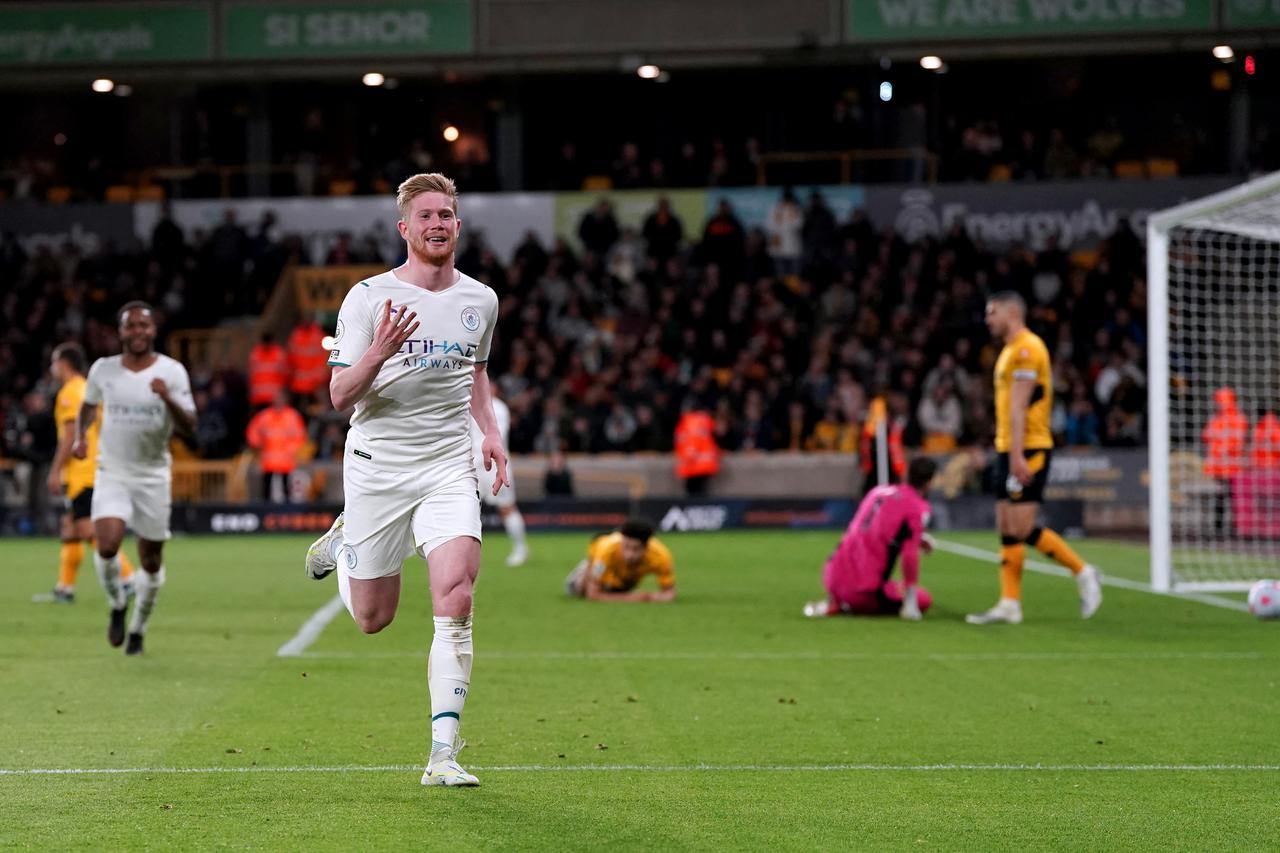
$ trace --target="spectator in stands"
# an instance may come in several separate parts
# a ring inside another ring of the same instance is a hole
[[[262,334],[259,343],[254,346],[249,356],[249,386],[248,393],[250,407],[270,406],[280,391],[285,390],[289,379],[288,357],[285,349],[276,341],[274,333],[267,331]]]
[[[673,213],[667,196],[659,196],[655,210],[649,214],[643,224],[642,231],[648,256],[661,265],[677,254],[683,237],[683,226],[681,220]]]
[[[574,493],[574,487],[572,475],[563,452],[556,450],[549,456],[544,481],[544,492],[549,497],[572,497]]]
[[[250,241],[245,229],[238,224],[236,211],[229,207],[224,213],[223,222],[210,235],[206,248],[214,277],[220,284],[220,291],[224,294],[225,304],[229,307],[236,307],[236,300],[243,287],[246,264],[250,256]]]
[[[817,451],[830,451],[855,454],[858,450],[858,426],[851,422],[842,408],[832,402],[826,409],[822,418],[815,423],[805,445],[805,449]]]
[[[1078,156],[1074,148],[1069,144],[1063,131],[1059,128],[1053,128],[1050,132],[1049,139],[1044,155],[1042,173],[1048,180],[1063,180],[1077,175],[1079,170]]]
[[[287,392],[282,388],[276,392],[271,405],[253,417],[246,431],[247,445],[258,453],[258,460],[263,476],[263,499],[272,504],[290,503],[289,476],[296,469],[299,451],[307,442],[306,427],[301,414],[289,404]]]
[[[786,187],[777,203],[771,208],[766,225],[766,232],[768,236],[768,251],[779,275],[785,278],[799,275],[804,247],[802,235],[805,223],[805,214],[795,197],[791,187]]]
[[[289,335],[287,355],[289,378],[288,387],[297,405],[305,406],[321,385],[327,382],[330,373],[327,363],[328,354],[323,345],[323,340],[326,334],[320,324],[319,312],[302,319]]]
[[[1095,446],[1100,443],[1099,422],[1094,403],[1091,399],[1086,385],[1080,381],[1074,381],[1070,388],[1070,399],[1066,409],[1064,433],[1065,443],[1070,446]]]
[[[836,233],[836,218],[817,189],[811,191],[809,203],[804,212],[804,220],[802,228],[802,238],[805,262],[811,264],[825,264],[832,257]]]
[[[613,187],[617,189],[634,189],[645,185],[646,181],[645,169],[640,158],[638,146],[634,142],[628,141],[622,144],[619,150],[619,155],[612,164],[610,175]]]
[[[1102,126],[1089,135],[1085,142],[1086,149],[1090,157],[1109,171],[1113,166],[1125,144],[1125,137],[1119,126],[1116,116],[1108,115]]]
[[[743,266],[745,251],[745,232],[727,199],[722,199],[718,202],[716,212],[705,224],[701,248],[706,263],[715,264],[723,278],[732,281],[736,279]]]
[[[930,453],[949,452],[957,448],[963,429],[963,416],[962,407],[950,381],[945,379],[934,384],[921,401],[917,410],[917,417],[923,436],[921,450]]]
[[[604,258],[612,246],[620,236],[620,230],[613,212],[612,203],[606,198],[601,198],[593,209],[584,214],[579,224],[578,235],[585,249],[600,258]]]

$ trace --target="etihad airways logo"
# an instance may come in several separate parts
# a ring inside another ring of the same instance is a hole
[[[469,342],[460,342],[445,340],[423,339],[416,340],[410,339],[401,348],[399,354],[405,356],[403,366],[408,367],[439,369],[459,369],[473,365],[475,352],[478,344]]]

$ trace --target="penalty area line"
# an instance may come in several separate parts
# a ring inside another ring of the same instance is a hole
[[[278,657],[299,657],[315,642],[326,627],[344,608],[340,597],[336,595],[310,616],[294,636],[281,646],[276,653]]]
[[[563,765],[541,764],[472,766],[477,772],[516,773],[599,773],[622,772],[660,773],[715,772],[861,772],[884,773],[977,772],[1199,773],[1208,772],[1280,772],[1280,764],[1157,764],[946,763],[926,764],[891,764],[857,763],[774,765],[762,764],[703,764],[680,765],[611,764],[607,765]],[[403,773],[420,772],[422,765],[343,765],[337,766],[164,767],[124,768],[44,768],[26,769],[0,768],[0,776],[187,775],[216,774],[301,774]]]
[[[1126,578],[1109,576],[1100,568],[1102,585],[1168,597],[1193,601],[1225,609],[1248,612],[1248,607],[1246,603],[1208,594],[1165,592],[1158,591],[1148,584]],[[988,550],[941,539],[935,539],[935,549],[999,565],[1000,555]],[[1071,577],[1071,573],[1062,567],[1037,560],[1025,560],[1024,568],[1042,574],[1066,577]]]

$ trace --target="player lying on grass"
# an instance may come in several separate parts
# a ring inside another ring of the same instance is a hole
[[[569,596],[604,601],[671,602],[676,596],[673,558],[669,549],[654,537],[652,528],[647,522],[630,519],[615,532],[596,537],[589,545],[586,556],[566,578],[565,589]],[[634,589],[648,573],[657,576],[659,590],[655,592]]]
[[[904,619],[919,620],[932,603],[929,592],[918,585],[920,552],[931,553],[933,545],[924,532],[931,509],[925,495],[936,472],[936,464],[928,457],[919,457],[909,465],[906,485],[881,485],[871,490],[862,501],[834,554],[825,565],[823,579],[829,598],[805,604],[804,615],[812,617],[835,615],[898,615]],[[890,579],[900,555],[902,583]]]

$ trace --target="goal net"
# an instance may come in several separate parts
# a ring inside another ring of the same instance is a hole
[[[1152,216],[1148,223],[1149,402],[1151,578],[1157,590],[1242,590],[1259,578],[1280,576],[1280,172]]]

